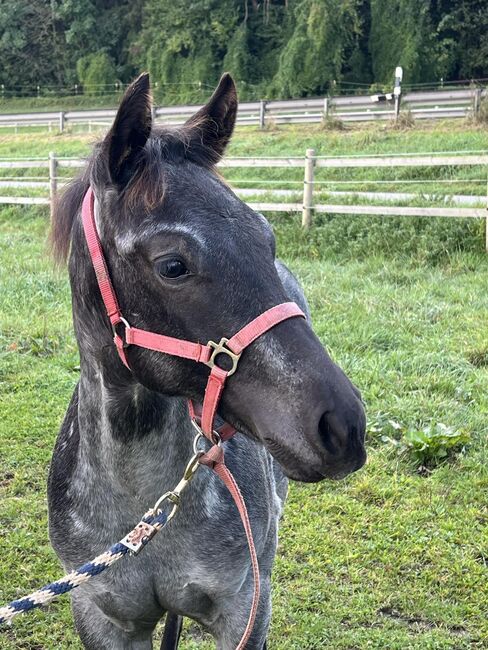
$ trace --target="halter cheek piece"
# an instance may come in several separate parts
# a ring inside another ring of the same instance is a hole
[[[130,370],[126,352],[127,348],[132,345],[205,364],[211,369],[208,378],[202,407],[189,400],[189,410],[192,421],[199,434],[203,434],[213,445],[209,451],[199,457],[199,462],[212,468],[227,486],[237,506],[245,530],[250,552],[254,579],[254,592],[250,615],[245,631],[236,649],[244,649],[252,631],[259,601],[259,569],[249,520],[245,504],[237,484],[225,464],[223,452],[220,442],[230,439],[237,431],[226,423],[218,432],[214,430],[214,419],[227,378],[236,372],[242,352],[258,338],[284,320],[295,317],[305,317],[300,308],[293,302],[279,304],[264,312],[241,329],[229,339],[223,338],[217,343],[210,341],[205,345],[142,330],[131,326],[123,316],[108,271],[94,216],[94,193],[90,186],[84,198],[82,208],[82,221],[87,244],[100,291],[113,332],[116,349],[123,364]],[[222,355],[226,355],[230,369],[226,370],[217,364]]]

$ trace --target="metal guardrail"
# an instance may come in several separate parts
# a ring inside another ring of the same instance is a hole
[[[257,125],[263,128],[268,124],[303,123],[318,123],[327,118],[337,119],[346,122],[385,120],[393,119],[395,115],[393,101],[372,101],[379,96],[360,95],[316,98],[307,98],[291,100],[263,100],[256,102],[240,102],[238,110],[237,123],[243,125]],[[456,118],[465,117],[478,111],[482,101],[488,97],[488,90],[472,89],[408,92],[402,95],[400,111],[409,111],[415,119],[423,119]],[[63,131],[68,125],[85,124],[92,126],[109,126],[116,114],[116,109],[98,109],[94,110],[80,110],[0,114],[0,127],[45,126]],[[176,125],[184,123],[201,105],[154,107],[153,116],[156,121]]]

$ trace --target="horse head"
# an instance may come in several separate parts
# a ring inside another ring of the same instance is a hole
[[[67,253],[66,232],[71,240],[70,273],[73,294],[74,318],[82,365],[90,358],[109,368],[113,378],[121,383],[138,382],[150,390],[202,402],[209,369],[192,361],[134,346],[126,348],[130,371],[121,362],[112,343],[112,330],[103,308],[83,233],[78,209],[89,184],[95,193],[95,221],[121,310],[133,326],[169,336],[204,343],[233,335],[257,315],[289,299],[279,275],[275,257],[275,240],[269,223],[240,200],[215,171],[232,134],[237,114],[237,92],[230,75],[224,75],[209,102],[181,127],[162,128],[153,124],[148,74],[143,74],[127,89],[110,132],[96,148],[83,179],[68,190],[58,210],[75,213],[71,222],[61,220],[54,224],[54,239],[60,253]],[[359,392],[328,355],[306,319],[293,318],[280,323],[253,342],[242,354],[237,372],[228,379],[219,407],[219,415],[239,431],[262,442],[291,478],[303,481],[342,477],[365,464],[365,416]]]

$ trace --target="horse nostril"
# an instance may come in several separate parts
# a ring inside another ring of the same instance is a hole
[[[334,444],[334,435],[330,424],[329,415],[331,415],[327,412],[324,412],[321,417],[319,421],[318,429],[320,438],[326,449],[330,454],[335,454],[338,452],[338,448],[336,444]]]

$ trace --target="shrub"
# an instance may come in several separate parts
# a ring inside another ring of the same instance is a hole
[[[321,124],[321,128],[326,131],[342,131],[346,129],[344,122],[337,118],[332,115],[328,114],[327,116],[323,117]]]
[[[410,110],[405,111],[399,111],[398,119],[394,120],[394,119],[389,122],[389,127],[390,129],[403,131],[415,127],[415,120]]]

